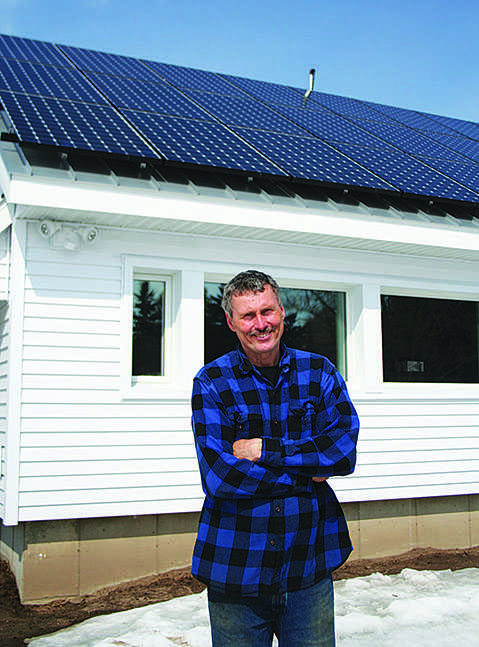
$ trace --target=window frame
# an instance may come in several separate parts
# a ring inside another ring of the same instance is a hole
[[[462,301],[469,301],[479,304],[479,295],[476,291],[467,292],[463,290],[444,290],[429,288],[393,286],[382,285],[378,295],[379,305],[378,316],[381,335],[379,339],[379,349],[381,360],[381,382],[383,392],[387,395],[394,395],[402,393],[408,397],[439,397],[443,398],[445,392],[453,396],[470,397],[479,395],[479,383],[455,382],[399,382],[384,381],[382,325],[381,296],[413,297],[424,299],[438,299]]]
[[[177,329],[178,311],[181,299],[181,271],[162,259],[156,259],[131,255],[122,255],[121,325],[121,354],[120,361],[121,383],[120,390],[122,399],[146,398],[150,399],[162,393],[181,390],[181,376],[173,359],[177,351],[178,344],[177,340],[178,336]],[[152,280],[161,280],[165,282],[164,358],[163,356],[164,375],[158,376],[134,376],[132,363],[133,345],[133,320],[134,282],[135,278],[144,278]]]
[[[347,383],[349,383],[352,363],[352,326],[353,316],[352,291],[355,286],[341,282],[322,281],[317,279],[291,278],[291,276],[285,276],[271,269],[271,273],[279,285],[280,289],[285,288],[303,290],[311,290],[337,292],[344,293],[344,308],[345,314],[343,323],[344,333],[344,348],[342,353],[344,360],[344,369],[338,369]],[[205,283],[227,283],[236,272],[227,274],[212,272],[205,272],[204,277],[203,290]],[[265,271],[269,273],[267,268]]]
[[[169,381],[172,371],[173,362],[171,357],[172,351],[173,338],[172,321],[172,306],[174,291],[174,275],[165,273],[160,271],[146,270],[134,270],[131,278],[132,282],[131,295],[131,337],[130,352],[131,380],[132,386],[139,384],[160,384]],[[162,356],[162,367],[163,371],[162,375],[155,376],[149,375],[133,375],[133,332],[134,284],[135,280],[164,282],[165,286],[164,290],[163,323]]]

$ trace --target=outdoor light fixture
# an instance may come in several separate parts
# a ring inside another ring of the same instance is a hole
[[[55,233],[62,229],[62,224],[54,221],[44,220],[40,222],[40,233],[43,237],[47,238],[51,238]]]
[[[78,226],[47,220],[42,220],[39,227],[40,235],[48,240],[51,247],[58,249],[64,249],[70,251],[79,251],[82,247],[95,243],[99,235],[99,230],[93,226]]]

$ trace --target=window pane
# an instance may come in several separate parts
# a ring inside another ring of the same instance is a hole
[[[321,354],[329,358],[345,376],[346,371],[345,358],[345,293],[339,292],[285,288],[281,288],[285,313],[285,328],[282,341],[288,346]],[[237,347],[237,337],[227,326],[221,304],[221,300],[224,284],[208,282],[205,286],[205,363]]]
[[[159,280],[152,280],[134,279],[133,284],[134,289],[133,302],[133,335],[132,372],[134,376],[159,376],[164,375],[164,306],[166,282]]]
[[[382,310],[383,362],[384,380],[392,382],[476,383],[479,381],[478,334],[478,304],[470,301],[393,296],[382,295],[381,300]]]

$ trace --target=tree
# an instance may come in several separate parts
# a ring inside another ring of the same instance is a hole
[[[163,338],[164,316],[164,283],[160,281],[135,280],[134,284],[137,291],[134,292],[133,319],[133,375],[161,375],[163,371]]]

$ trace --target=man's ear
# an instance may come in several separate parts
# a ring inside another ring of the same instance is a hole
[[[227,323],[229,328],[234,332],[236,332],[234,324],[231,318],[228,314],[229,313],[225,313]]]

